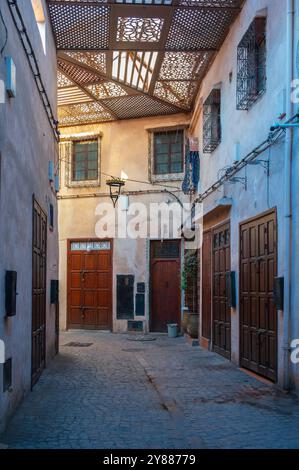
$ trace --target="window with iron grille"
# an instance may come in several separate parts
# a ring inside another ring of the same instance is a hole
[[[221,141],[221,93],[220,89],[213,89],[203,106],[203,153],[210,153],[214,151],[217,147]]]
[[[155,132],[154,135],[154,174],[157,175],[177,174],[183,172],[184,161],[183,157],[184,153],[184,130],[173,130],[175,131]]]
[[[266,18],[258,17],[260,18],[255,18],[239,44],[237,52],[237,110],[249,110],[254,103],[266,90]]]
[[[72,174],[72,181],[83,181],[98,180],[98,140],[93,140],[91,141],[83,141],[73,142],[73,151]]]

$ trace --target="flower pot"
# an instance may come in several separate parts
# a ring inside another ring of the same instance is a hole
[[[192,338],[198,338],[199,322],[199,315],[200,314],[196,313],[189,312],[188,315],[187,332],[190,336]]]

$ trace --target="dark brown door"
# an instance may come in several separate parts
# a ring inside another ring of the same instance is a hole
[[[32,386],[37,382],[45,366],[46,342],[46,281],[47,241],[47,217],[35,199],[33,201],[33,230],[32,261]]]
[[[112,328],[112,253],[110,241],[69,241],[68,260],[68,328],[101,329],[106,330]]]
[[[151,241],[151,318],[150,325],[153,332],[167,332],[167,323],[172,322],[180,325],[181,299],[180,292],[181,285],[180,284],[180,240],[167,240],[163,241]]]
[[[277,359],[277,313],[273,299],[273,288],[277,267],[276,213],[272,212],[243,224],[240,228],[240,327],[241,365],[271,380],[276,381]]]
[[[211,230],[203,233],[202,258],[202,330],[201,335],[205,338],[210,340],[211,338],[212,309],[212,304],[211,300],[212,288],[211,289],[212,281],[212,269],[211,262],[212,258],[211,249],[212,244],[211,239]]]
[[[229,303],[229,283],[231,266],[230,257],[230,224],[227,223],[214,229],[212,235],[213,275],[213,347],[214,351],[230,359],[231,349],[231,311]]]

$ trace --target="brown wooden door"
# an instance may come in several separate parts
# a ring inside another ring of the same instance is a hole
[[[112,258],[111,241],[86,242],[86,241],[69,241],[68,258],[68,328],[95,329],[99,329],[103,330],[112,329]]]
[[[227,223],[214,229],[212,234],[213,276],[213,347],[214,351],[230,359],[231,349],[231,311],[229,303],[229,282],[231,266],[230,257],[230,224]]]
[[[273,288],[277,267],[276,215],[274,211],[259,218],[246,222],[240,226],[240,346],[241,356],[240,361],[242,366],[274,381],[276,380],[277,360],[277,313],[273,299]]]
[[[31,376],[32,380],[32,387],[37,382],[45,366],[46,344],[46,289],[47,235],[47,217],[40,206],[34,198],[33,201],[33,226],[32,249],[32,372]]]
[[[212,301],[211,303],[212,295],[212,258],[211,249],[212,245],[211,236],[211,230],[203,233],[202,258],[202,330],[201,335],[207,339],[211,339],[212,308]]]
[[[150,323],[151,331],[156,332],[167,332],[167,323],[172,322],[180,325],[181,299],[180,292],[181,287],[180,264],[180,240],[166,240],[162,242],[156,241],[151,241],[151,314]]]

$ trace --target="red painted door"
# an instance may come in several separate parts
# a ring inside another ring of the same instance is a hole
[[[167,332],[167,323],[176,323],[180,326],[181,297],[180,292],[180,241],[174,240],[167,240],[162,242],[154,240],[151,244],[151,319],[150,323],[151,331],[156,332]]]
[[[96,329],[112,329],[112,286],[111,245],[110,241],[98,242],[93,242],[78,241],[69,243],[68,260],[68,328]]]

